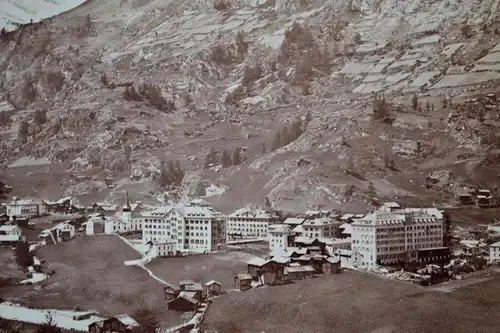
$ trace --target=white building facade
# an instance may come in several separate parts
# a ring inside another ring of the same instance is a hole
[[[19,236],[23,235],[22,234],[22,230],[19,226],[15,225],[3,225],[1,226],[0,227],[0,235]]]
[[[144,244],[150,241],[165,240],[174,240],[177,246],[177,250],[185,250],[199,252],[206,252],[218,250],[226,246],[226,220],[221,213],[216,211],[202,200],[193,200],[189,202],[165,209],[159,209],[144,217],[144,221],[142,231]]]
[[[269,247],[270,251],[278,249],[282,249],[290,247],[293,241],[293,237],[295,233],[292,229],[291,225],[285,224],[278,224],[274,225],[269,225]]]
[[[492,263],[500,263],[500,242],[496,242],[496,243],[491,244],[489,248],[489,262]]]
[[[45,213],[45,205],[41,201],[30,199],[18,199],[7,203],[6,210],[7,215],[11,218],[11,221],[14,217],[19,218],[30,218],[39,216]]]
[[[302,230],[303,228],[302,236],[306,237],[315,238],[334,238],[340,235],[339,227],[343,224],[339,222],[327,217],[323,217],[325,218],[309,219],[305,220],[302,224]]]
[[[352,234],[352,249],[356,251],[361,255],[360,268],[371,268],[377,265],[391,264],[395,264],[403,260],[411,260],[416,258],[417,250],[422,249],[434,248],[443,246],[444,232],[443,214],[439,210],[434,208],[420,209],[395,209],[389,212],[385,208],[381,211],[377,211],[367,215],[361,219],[355,220],[352,224],[353,229]]]
[[[227,216],[226,220],[227,238],[229,239],[266,238],[266,240],[268,236],[269,225],[279,222],[279,217],[264,210],[257,209],[255,210],[251,210],[247,208],[243,208]]]

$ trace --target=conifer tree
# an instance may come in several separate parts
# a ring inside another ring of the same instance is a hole
[[[230,167],[232,164],[231,156],[227,150],[224,150],[222,154],[221,161],[222,166],[228,168],[226,167]]]

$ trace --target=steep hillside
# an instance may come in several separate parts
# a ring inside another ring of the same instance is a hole
[[[426,203],[448,203],[460,188],[470,185],[497,186],[498,110],[494,97],[480,98],[496,91],[500,76],[497,19],[499,1],[405,1],[385,0],[343,1],[273,0],[221,1],[89,0],[83,5],[48,22],[28,26],[3,36],[0,54],[0,84],[4,125],[0,153],[7,167],[3,175],[15,184],[18,193],[54,197],[63,191],[90,200],[118,198],[126,187],[138,197],[157,197],[161,192],[158,183],[179,183],[178,190],[169,189],[169,195],[206,195],[225,211],[242,205],[267,203],[281,209],[296,211],[319,205],[347,210],[368,207],[375,199],[396,198]],[[173,171],[161,174],[163,162],[178,161],[185,177]],[[103,178],[113,177],[114,188],[108,189]],[[70,174],[96,176],[90,181]],[[235,159],[238,165],[225,167]]]

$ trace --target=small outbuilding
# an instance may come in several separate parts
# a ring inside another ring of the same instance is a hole
[[[179,282],[180,289],[181,291],[185,291],[186,286],[193,285],[196,283],[192,280],[183,280]]]
[[[195,294],[196,293],[193,293],[181,291],[178,296],[174,299],[168,302],[168,309],[170,310],[184,312],[190,311],[194,311],[198,308],[199,302],[194,298]]]
[[[306,266],[286,267],[285,268],[285,275],[291,280],[295,280],[311,278],[313,277],[316,270],[311,266],[309,265],[304,265]]]
[[[122,314],[117,316],[108,318],[104,320],[95,322],[90,324],[88,328],[90,333],[91,332],[95,333],[108,332],[129,333],[135,328],[140,326],[133,318],[126,314]]]
[[[234,285],[235,289],[239,289],[241,291],[247,290],[252,288],[251,284],[252,280],[253,279],[251,275],[247,273],[240,273],[234,277]]]
[[[207,281],[206,286],[207,294],[212,296],[216,296],[221,294],[221,285],[219,282],[212,280],[208,282]]]
[[[194,284],[186,285],[184,286],[184,290],[185,292],[194,293],[193,299],[194,298],[199,301],[200,301],[203,295],[204,289],[202,284],[200,283],[192,283]]]
[[[322,272],[325,274],[335,274],[339,272],[340,272],[340,258],[329,257],[325,259],[325,261],[322,266]]]
[[[164,289],[164,299],[167,300],[171,300],[176,298],[180,292],[180,290],[173,288],[175,287],[169,286],[165,286]]]

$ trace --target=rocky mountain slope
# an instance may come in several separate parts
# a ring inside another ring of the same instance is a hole
[[[205,195],[226,212],[246,204],[268,204],[291,212],[319,206],[346,210],[367,208],[377,199],[396,198],[417,203],[444,203],[452,201],[457,191],[467,186],[497,186],[498,110],[494,96],[500,77],[500,51],[497,23],[498,1],[360,0],[356,1],[260,0],[220,1],[88,0],[84,5],[42,24],[28,25],[2,36],[0,51],[0,80],[2,127],[0,155],[5,162],[3,177],[16,185],[18,193],[57,198],[61,193],[78,195],[87,200],[120,198],[125,187],[138,198],[161,196],[160,182],[180,185],[168,195]],[[185,177],[164,175],[162,164],[178,161]],[[241,164],[229,166],[230,162],[241,159]]]

